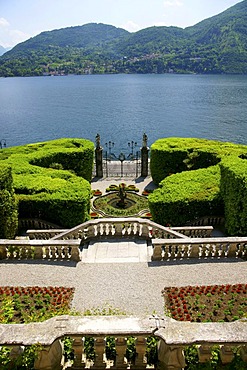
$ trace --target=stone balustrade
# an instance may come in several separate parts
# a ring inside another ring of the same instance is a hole
[[[246,259],[247,255],[247,237],[223,237],[219,238],[203,238],[171,239],[152,239],[153,251],[152,261],[177,260],[191,258],[235,258],[239,258]]]
[[[184,227],[171,227],[172,230],[180,233],[188,237],[193,238],[208,238],[212,236],[213,228],[214,230],[213,226],[186,226]]]
[[[83,242],[89,239],[124,238],[140,238],[144,239],[157,238],[186,238],[188,237],[176,231],[171,228],[162,226],[147,219],[130,217],[128,218],[104,218],[92,220],[84,223],[53,237],[52,240],[65,239],[81,239]]]
[[[78,240],[30,240],[24,239],[20,240],[16,240],[0,239],[0,260],[6,259],[9,260],[20,260],[31,259],[47,260],[80,261],[80,249],[79,251],[80,241]]]
[[[39,240],[46,240],[54,238],[55,236],[65,232],[69,230],[70,229],[40,229],[42,230],[36,229],[30,229],[26,231],[27,236],[32,240],[36,239]]]
[[[83,369],[87,368],[98,369],[138,369],[155,368],[159,370],[178,369],[183,369],[186,361],[184,354],[184,350],[187,346],[196,345],[200,362],[210,361],[212,346],[219,345],[222,364],[230,363],[234,356],[234,348],[239,348],[243,362],[247,362],[247,320],[241,320],[230,323],[202,323],[180,322],[167,317],[160,318],[156,317],[101,316],[87,317],[59,316],[41,323],[19,324],[8,325],[0,324],[0,346],[6,346],[11,348],[11,356],[15,357],[23,351],[23,347],[38,343],[41,347],[34,366],[35,370],[57,370],[63,368],[64,362],[62,339],[69,336],[71,338],[74,355],[74,360],[67,364],[65,368],[76,369]],[[157,361],[153,364],[147,364],[147,340],[150,336],[158,339],[157,352]],[[107,336],[113,339],[113,345],[116,355],[111,358],[107,358],[106,341]],[[131,359],[127,354],[127,340],[130,337],[134,338],[134,352],[132,344],[132,352],[136,354]],[[91,356],[89,356],[88,345],[88,338],[91,338]]]

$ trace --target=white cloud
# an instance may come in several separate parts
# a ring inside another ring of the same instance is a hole
[[[8,27],[9,26],[9,22],[4,18],[0,18],[0,27]]]
[[[122,28],[129,31],[130,32],[135,32],[143,28],[139,25],[130,20],[131,21],[128,21],[120,26]]]
[[[179,0],[165,0],[164,3],[164,7],[178,7],[183,5],[183,2]]]
[[[19,30],[13,29],[12,28],[9,22],[4,18],[0,18],[0,45],[6,48],[12,47],[21,42],[26,40],[31,37],[30,36],[30,35],[23,32]]]

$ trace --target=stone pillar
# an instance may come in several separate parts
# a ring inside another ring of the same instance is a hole
[[[178,346],[172,345],[168,345],[161,339],[158,344],[158,364],[157,369],[160,370],[180,370],[184,368],[186,364],[185,363],[184,355],[183,352],[183,348]]]
[[[62,364],[61,366],[62,360],[62,348],[61,341],[59,340],[55,340],[51,346],[42,346],[42,350],[39,353],[39,355],[34,364],[34,369],[39,370],[61,370],[62,368]]]
[[[103,149],[100,145],[100,136],[98,133],[96,136],[96,144],[95,153],[96,171],[96,177],[102,178],[103,176]]]
[[[144,132],[143,137],[143,144],[141,150],[141,177],[147,177],[148,175],[148,166],[149,152],[149,148],[147,146],[147,136]]]

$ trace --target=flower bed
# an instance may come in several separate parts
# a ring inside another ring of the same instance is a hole
[[[234,285],[224,285],[202,286],[169,287],[162,291],[165,301],[165,305],[172,318],[182,321],[203,322],[227,322],[234,321],[247,316],[247,284],[238,284]]]
[[[32,287],[0,287],[0,323],[26,323],[34,321],[42,321],[50,318],[56,315],[68,314],[70,311],[70,307],[74,292],[74,288],[60,287],[40,287],[36,286]]]

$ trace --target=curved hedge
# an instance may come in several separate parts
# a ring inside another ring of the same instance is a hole
[[[225,207],[225,212],[226,228],[229,234],[234,235],[247,235],[247,159],[236,156],[231,156],[231,157],[223,159],[220,165],[221,171],[221,181],[220,188],[222,197],[224,201]]]
[[[11,167],[5,164],[0,163],[0,238],[4,239],[5,238],[14,238],[18,225],[17,203],[14,194],[12,173],[11,172]]]
[[[89,218],[91,188],[89,182],[91,180],[93,163],[94,149],[94,144],[88,140],[82,139],[60,139],[51,141],[26,145],[18,147],[7,148],[0,152],[0,160],[12,167],[15,193],[19,202],[19,217],[24,218],[36,217],[46,220],[64,227],[72,227],[83,222]]]
[[[240,188],[244,193],[243,186],[243,179],[246,175],[247,166],[241,165],[242,180],[240,180],[240,176],[236,174],[236,170],[233,165],[238,159],[238,164],[246,160],[238,158],[241,156],[247,158],[247,146],[201,139],[168,138],[157,140],[151,147],[151,174],[155,182],[159,184],[159,188],[153,192],[149,197],[149,205],[154,221],[164,225],[169,224],[176,226],[182,225],[201,217],[214,215],[225,216],[227,232],[231,234],[243,234],[243,225],[247,223],[247,214],[241,201]],[[243,207],[243,212],[232,212],[235,203],[239,205],[239,210]],[[235,190],[239,185],[239,191]],[[233,179],[237,182],[233,184]]]

